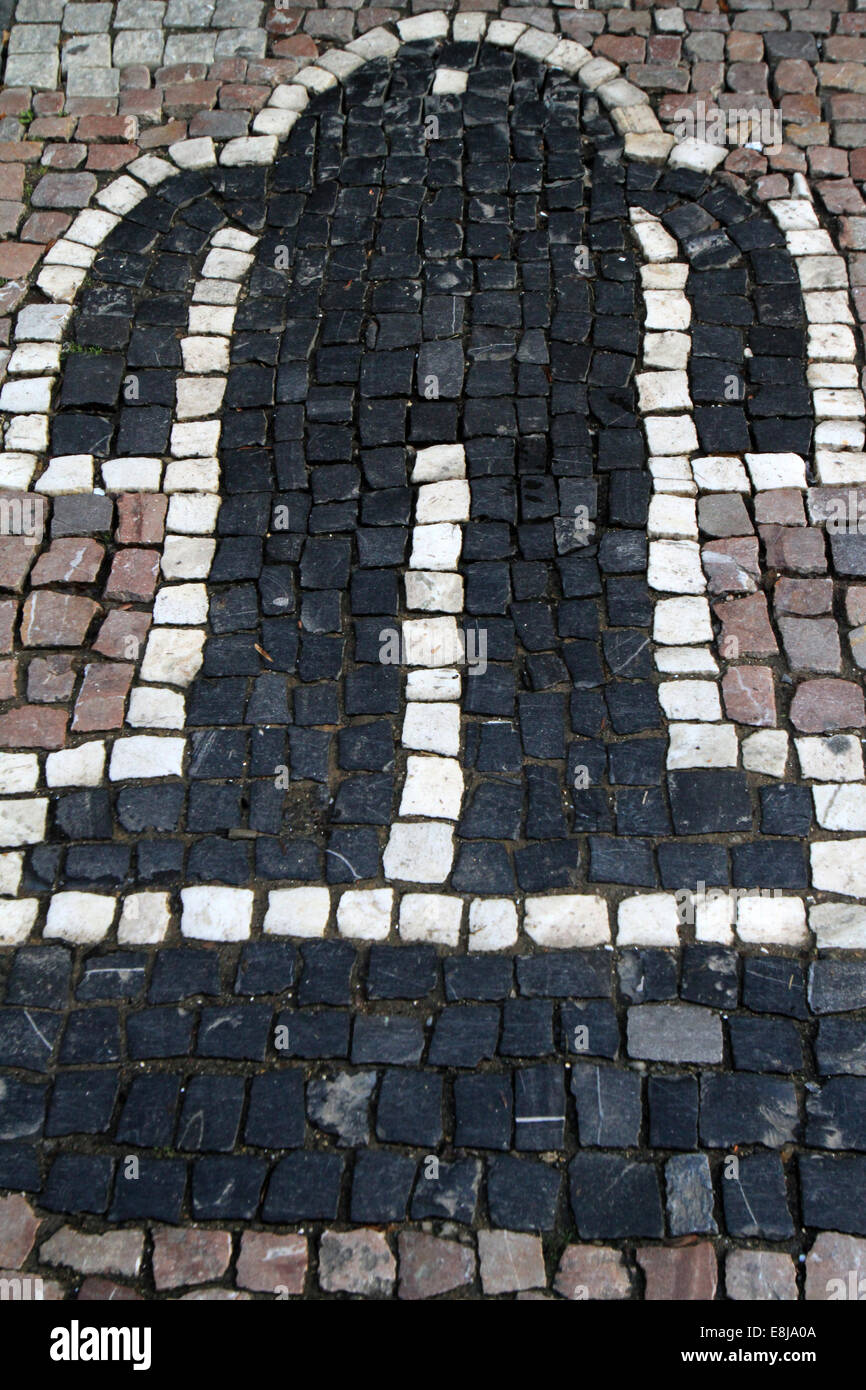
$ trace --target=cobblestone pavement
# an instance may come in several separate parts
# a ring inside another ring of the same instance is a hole
[[[0,95],[0,413],[0,1191],[0,1278],[41,1281],[45,1298],[401,1297],[812,1300],[852,1296],[866,1264],[866,710],[866,463],[862,369],[866,287],[866,14],[839,4],[636,6],[331,7],[236,0],[5,1],[5,85]]]

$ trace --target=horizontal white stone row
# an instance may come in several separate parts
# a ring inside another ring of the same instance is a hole
[[[97,786],[102,782],[108,760],[108,779],[113,782],[158,779],[183,775],[184,738],[134,734],[107,745],[105,739],[92,740],[42,756],[44,781],[48,788]],[[855,735],[803,736],[794,739],[801,779],[821,784],[813,788],[816,815],[823,829],[866,831],[866,793],[862,744]],[[691,751],[695,743],[703,744],[714,766],[735,766],[734,726],[722,723],[715,683],[703,680],[683,680],[659,684],[660,699],[666,714],[672,719],[669,767],[692,766]],[[41,837],[45,799],[25,795],[37,791],[40,779],[40,754],[0,751],[0,846],[35,843]],[[424,814],[455,822],[459,816],[457,746],[444,755],[429,747],[420,749],[436,756],[408,758],[406,782],[402,792],[401,815]],[[767,771],[770,765],[786,770],[790,741],[783,730],[758,730],[743,741],[745,767],[755,771]],[[415,698],[408,707],[418,706],[418,718],[434,723],[449,712],[453,719],[432,729],[426,743],[441,743],[449,731],[459,734],[459,707],[455,700],[426,700]],[[408,729],[410,750],[422,742],[423,724],[416,730]],[[705,719],[687,721],[682,716],[700,709]],[[453,692],[440,687],[429,692],[443,696]],[[437,673],[451,679],[454,672]]]
[[[308,940],[330,934],[361,941],[384,941],[395,933],[403,941],[427,942],[453,950],[465,944],[471,951],[497,951],[515,946],[523,935],[536,945],[556,950],[644,946],[675,948],[692,938],[703,943],[807,947],[813,937],[818,948],[863,949],[866,945],[866,906],[849,902],[816,902],[770,890],[714,889],[697,893],[646,892],[624,898],[615,907],[599,894],[563,894],[526,897],[522,904],[507,898],[472,898],[433,892],[398,893],[391,888],[333,890],[319,885],[270,890],[260,901],[262,934]],[[258,895],[251,889],[202,885],[181,889],[178,915],[168,892],[148,891],[115,896],[70,890],[53,895],[45,919],[43,939],[86,945],[106,941],[116,923],[116,939],[119,945],[157,944],[166,940],[176,918],[182,938],[220,942],[243,941],[254,935]],[[39,899],[0,899],[0,946],[16,945],[27,939],[39,915]],[[844,849],[850,857],[851,840],[813,845],[813,864],[819,874],[832,876],[832,859]]]
[[[412,699],[408,702],[402,742],[410,752],[400,806],[400,815],[431,817],[431,821],[394,825],[387,852],[386,876],[413,882],[441,882],[445,878],[421,877],[421,868],[439,873],[446,857],[453,852],[451,823],[459,818],[463,782],[459,762],[459,706],[456,701]],[[153,780],[182,776],[187,741],[181,736],[134,733],[110,743],[98,738],[44,756],[44,777],[47,788],[99,786],[106,772],[110,782]],[[795,736],[794,741],[801,779],[820,784],[813,787],[816,815],[823,829],[866,831],[866,793],[862,744],[853,734]],[[682,680],[659,685],[661,704],[671,719],[668,768],[737,766],[736,726],[721,721],[716,685],[709,681]],[[43,835],[48,800],[41,796],[27,796],[39,787],[40,756],[34,753],[1,752],[0,757],[0,849],[38,843]],[[745,737],[742,747],[745,769],[781,777],[788,767],[790,739],[783,730],[761,729]],[[684,710],[702,709],[704,720],[675,720]]]

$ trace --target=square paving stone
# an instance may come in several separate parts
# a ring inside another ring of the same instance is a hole
[[[634,1237],[662,1238],[664,1234],[664,1219],[658,1173],[652,1164],[614,1155],[579,1153],[569,1163],[570,1200],[579,1235],[589,1240]]]
[[[40,1204],[48,1210],[74,1214],[86,1213],[104,1216],[108,1204],[110,1187],[114,1168],[114,1161],[107,1156],[71,1153],[57,1155],[52,1163],[45,1186],[40,1196]]]
[[[308,1220],[336,1220],[345,1159],[343,1155],[302,1151],[298,1150],[280,1160],[271,1174],[262,1211],[263,1221],[292,1223]]]
[[[798,1158],[804,1225],[821,1230],[839,1231],[859,1235],[866,1233],[866,1213],[862,1199],[863,1183],[866,1176],[866,1157],[837,1158],[808,1154]]]
[[[736,1144],[760,1143],[769,1148],[780,1148],[797,1140],[800,1128],[796,1089],[791,1081],[743,1073],[732,1075],[705,1073],[701,1078],[701,1109],[700,1128],[702,1143],[713,1148],[726,1148]]]
[[[416,1184],[410,1211],[412,1220],[449,1220],[468,1225],[475,1219],[483,1165],[475,1158],[465,1158],[446,1163],[440,1161],[435,1165],[423,1165]]]
[[[487,1195],[491,1220],[494,1226],[509,1230],[542,1232],[554,1229],[558,1217],[563,1181],[561,1173],[541,1162],[509,1156],[500,1156],[487,1161]]]
[[[416,1159],[404,1155],[382,1151],[362,1150],[356,1156],[353,1172],[350,1213],[353,1222],[373,1224],[404,1221],[407,1216],[410,1196],[416,1173]]]
[[[206,1157],[197,1159],[193,1164],[192,1187],[192,1212],[198,1220],[252,1220],[257,1213],[261,1191],[267,1171],[267,1161],[248,1155],[234,1155],[230,1157]]]
[[[642,1118],[641,1099],[641,1078],[637,1073],[610,1067],[577,1065],[572,1070],[571,1087],[577,1108],[579,1133],[581,1145],[586,1147],[627,1148],[638,1145]]]

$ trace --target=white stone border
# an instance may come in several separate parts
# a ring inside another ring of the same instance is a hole
[[[330,89],[371,58],[393,57],[403,42],[431,38],[495,42],[567,73],[601,100],[624,143],[624,157],[709,173],[725,158],[725,148],[663,132],[645,93],[623,79],[619,67],[579,44],[526,24],[489,18],[483,11],[449,16],[438,10],[397,22],[398,36],[384,25],[322,56],[276,90],[253,122],[254,135],[226,141],[218,153],[211,138],[184,140],[168,148],[169,160],[144,154],[94,196],[97,207],[84,210],[46,256],[36,283],[54,306],[24,306],[17,315],[14,338],[18,360],[9,375],[22,375],[0,404],[11,416],[0,457],[0,485],[56,495],[95,490],[92,457],[53,458],[37,472],[48,445],[50,398],[60,367],[59,346],[73,303],[104,238],[150,189],[185,168],[270,164],[312,94]],[[176,489],[162,567],[164,577],[186,581],[159,606],[141,672],[158,683],[136,686],[127,718],[172,721],[180,716],[179,698],[164,680],[166,624],[187,635],[197,630],[171,615],[201,612],[206,541],[188,539],[212,512],[214,488],[203,485],[218,447],[219,423],[193,417],[174,425],[167,469],[198,482]],[[0,801],[0,842],[12,852],[1,855],[0,944],[17,945],[28,938],[38,915],[39,899],[16,899],[24,855],[15,848],[43,841],[47,798],[28,796]],[[612,943],[607,901],[598,894],[551,894],[525,898],[523,928],[537,945],[566,947]],[[240,940],[251,935],[254,891],[204,885],[182,889],[181,934],[208,940]],[[52,896],[43,936],[88,944],[109,938],[120,897],[68,891]],[[819,250],[815,239],[800,252],[814,263],[798,266],[813,324],[852,324],[845,261]],[[812,382],[824,429],[816,463],[821,480],[866,480],[866,453],[828,447],[839,438],[829,426],[852,417],[855,390],[839,392],[818,372]],[[331,917],[331,891],[325,886],[269,891],[263,930],[300,937],[325,935]],[[451,895],[407,893],[400,902],[399,936],[456,946],[461,938],[463,899]],[[617,944],[680,944],[674,893],[634,894],[619,905]],[[340,894],[335,920],[342,935],[381,940],[390,933],[393,891],[348,889]],[[740,940],[802,945],[807,941],[804,902],[793,897],[761,902],[760,922],[737,913]],[[813,844],[815,887],[866,898],[866,872],[854,858],[866,840]],[[123,894],[117,930],[120,945],[164,940],[171,921],[169,893]],[[475,950],[507,948],[517,940],[519,900],[476,898],[469,906],[469,943]],[[140,775],[143,759],[162,758],[161,775],[179,773],[184,739],[134,734],[113,752],[108,776]],[[100,781],[106,749],[100,740],[46,757],[48,785],[94,785]],[[866,946],[866,908],[826,903],[812,913],[819,945]],[[106,460],[102,476],[108,490],[159,490],[162,461]],[[187,400],[207,389],[209,359],[194,340],[227,338],[225,331],[198,332],[204,320],[191,314],[184,364]],[[4,754],[3,792],[32,792],[39,782],[36,754]],[[418,667],[416,689],[436,689],[438,666]],[[202,573],[183,574],[171,556],[189,557],[196,549]],[[797,199],[770,204],[777,221],[790,215],[786,205],[809,200],[804,180]],[[188,667],[202,655],[198,637],[189,640]],[[424,831],[442,841],[443,821],[428,820]],[[212,250],[250,256],[236,241]],[[708,926],[698,939],[730,939],[730,927],[715,936]],[[47,767],[53,757],[59,780],[53,781]],[[820,230],[811,221],[790,231]],[[222,271],[212,278],[237,284]],[[451,768],[436,769],[447,782]],[[230,300],[209,307],[231,308]]]

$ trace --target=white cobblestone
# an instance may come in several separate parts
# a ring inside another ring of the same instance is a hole
[[[39,765],[37,756],[32,753],[0,752],[0,795],[8,795],[35,790],[39,776]]]
[[[337,910],[337,924],[340,935],[350,939],[384,941],[390,934],[394,900],[393,889],[368,889],[348,890],[341,895]]]
[[[59,750],[48,754],[46,758],[45,769],[46,784],[50,787],[73,786],[98,786],[103,778],[106,756],[106,746],[104,740],[99,739],[82,744],[77,747]]]
[[[369,30],[364,34],[351,41],[347,46],[348,50],[359,54],[367,60],[377,57],[391,57],[398,51],[400,46],[399,41],[392,33],[382,26]]]
[[[866,839],[849,839],[840,841],[821,841],[812,844],[810,848],[812,875],[812,884],[815,889],[861,899],[866,898]]]
[[[427,942],[453,948],[459,946],[463,907],[463,902],[461,898],[443,894],[410,894],[403,895],[400,905],[399,922],[399,933],[402,940],[410,942]]]
[[[772,943],[796,947],[808,944],[809,938],[806,922],[805,904],[801,899],[790,897],[774,897],[765,892],[751,896],[742,896],[738,898],[736,928],[739,939],[748,944]]]
[[[697,942],[730,945],[734,939],[734,924],[736,913],[736,898],[722,889],[717,893],[711,891],[692,895],[694,903],[695,938]]]
[[[218,376],[209,376],[178,378],[176,385],[176,419],[181,420],[201,419],[217,413],[221,407],[226,385],[226,378]]]
[[[649,536],[681,539],[698,539],[698,529],[695,502],[693,498],[666,493],[662,493],[652,497],[649,508],[648,523]]]
[[[407,570],[404,576],[407,609],[414,611],[424,611],[434,613],[462,613],[464,605],[464,582],[462,576],[457,573],[414,570]]]
[[[658,688],[659,701],[666,718],[673,720],[700,721],[714,721],[722,719],[722,710],[718,687],[715,682],[706,680],[681,680],[661,683]]]
[[[164,585],[158,590],[155,598],[153,618],[155,624],[182,625],[200,625],[205,623],[208,615],[209,605],[206,587],[203,583],[188,583],[186,584]]]
[[[329,889],[320,885],[287,889],[272,890],[268,895],[268,905],[262,928],[266,934],[289,935],[307,938],[324,936],[330,916],[331,903]]]
[[[184,491],[209,492],[219,492],[219,462],[215,459],[207,458],[175,459],[167,464],[162,489],[167,494]]]
[[[131,690],[125,723],[130,727],[152,729],[182,729],[185,725],[185,698],[180,692],[153,686],[136,686]]]
[[[839,363],[853,363],[856,356],[856,346],[853,331],[846,323],[829,323],[827,324],[814,324],[809,327],[807,337],[807,356],[810,363],[832,362]]]
[[[601,896],[590,894],[554,894],[545,896],[528,896],[525,903],[524,929],[529,937],[541,947],[588,947],[609,943],[611,938],[607,904]]]
[[[138,945],[157,944],[164,940],[168,932],[170,920],[169,894],[162,892],[141,892],[124,896],[117,934],[118,945]]]
[[[648,367],[670,370],[680,370],[686,367],[690,351],[690,335],[675,331],[648,332],[644,337],[643,350],[643,362]]]
[[[91,944],[101,941],[109,934],[114,918],[117,904],[114,898],[106,895],[86,892],[65,891],[54,894],[50,900],[43,935],[45,939],[55,939],[77,944]]]
[[[742,461],[732,457],[710,455],[693,458],[691,464],[695,482],[702,491],[715,492],[750,492],[750,485]]]
[[[0,452],[0,486],[12,489],[24,491],[29,489],[36,469],[37,459],[35,455],[22,453]]]
[[[654,455],[690,455],[698,449],[698,440],[694,422],[689,414],[679,416],[650,416],[645,418],[644,422],[650,453]]]
[[[406,774],[399,811],[400,816],[424,816],[455,821],[459,818],[463,791],[463,772],[457,759],[415,756],[408,756]]]
[[[7,374],[10,376],[33,373],[57,373],[60,368],[60,345],[55,343],[33,342],[21,344],[12,354],[7,364]]]
[[[136,735],[116,740],[112,747],[109,765],[109,780],[114,781],[168,777],[181,775],[185,742],[183,738]]]
[[[506,47],[513,47],[516,42],[525,31],[527,26],[523,23],[494,19],[489,22],[486,34],[486,40],[491,43]]]
[[[782,777],[785,773],[789,752],[789,735],[783,730],[762,729],[744,738],[742,744],[743,765],[746,770],[776,777]]]
[[[0,801],[0,846],[12,848],[19,846],[40,843],[44,840],[48,805],[47,798],[16,798]]]
[[[171,431],[170,452],[176,458],[199,457],[215,457],[220,435],[220,421],[203,421],[174,424]]]
[[[416,519],[419,524],[466,521],[469,517],[470,505],[470,492],[468,483],[463,478],[426,484],[419,487],[416,508]]]
[[[650,588],[663,592],[696,595],[704,593],[706,589],[706,579],[702,569],[700,548],[697,542],[685,540],[666,540],[651,540],[649,547],[649,559],[647,577]]]
[[[591,54],[587,48],[576,42],[564,39],[545,55],[544,62],[555,68],[560,68],[571,75],[576,73],[591,60]]]
[[[794,740],[800,765],[801,773],[804,778],[827,782],[853,782],[862,781],[864,776],[863,753],[860,741],[851,735],[837,734],[827,738],[817,736],[799,737]]]
[[[39,341],[60,343],[73,309],[64,305],[31,304],[23,307],[17,315],[13,337],[15,341]]]
[[[23,869],[23,853],[16,851],[0,854],[0,894],[7,896],[14,896],[19,890]]]
[[[827,902],[812,905],[809,910],[809,926],[815,936],[817,949],[866,949],[866,906],[860,903],[845,903]]]
[[[450,872],[454,855],[453,829],[448,823],[426,822],[397,822],[392,824],[383,857],[383,868],[386,879],[429,884],[444,883]]]
[[[211,885],[203,885],[181,889],[181,933],[185,938],[229,942],[247,939],[250,934],[254,895],[252,890]]]
[[[49,495],[62,495],[88,493],[92,492],[94,479],[94,460],[92,455],[67,455],[53,457],[45,470],[34,484],[34,490]]]
[[[420,450],[416,454],[411,477],[412,483],[423,484],[464,478],[466,473],[466,463],[464,446],[460,444],[433,445]]]
[[[12,947],[20,945],[27,941],[34,927],[39,909],[39,900],[35,898],[14,900],[4,899],[0,901],[0,947]]]
[[[866,786],[858,783],[830,784],[812,787],[816,818],[822,829],[850,831],[866,831]]]
[[[278,148],[278,136],[270,134],[240,137],[229,140],[219,155],[220,165],[227,166],[270,165],[275,161]]]
[[[221,499],[217,496],[207,493],[177,493],[171,497],[166,520],[167,531],[175,534],[206,535],[214,532],[221,503]]]
[[[187,170],[198,170],[214,166],[217,161],[216,151],[213,140],[209,137],[199,137],[175,142],[167,148],[170,156],[180,168]]]
[[[412,548],[409,566],[414,569],[450,571],[456,570],[462,543],[462,535],[460,526],[452,523],[444,522],[425,525],[416,525],[412,531]]]
[[[754,487],[756,491],[780,488],[792,488],[805,489],[806,485],[805,461],[798,455],[791,453],[774,453],[754,454],[746,453],[745,459]]]
[[[106,491],[114,493],[120,493],[132,491],[159,491],[162,472],[162,461],[155,458],[127,457],[107,460],[102,464],[102,478]]]
[[[691,402],[687,372],[679,370],[665,370],[639,373],[636,379],[639,396],[639,409],[646,412],[682,410],[691,408]]]
[[[12,452],[19,451],[41,454],[47,451],[49,435],[49,416],[40,414],[23,414],[12,417],[7,427],[4,443],[7,450]]]
[[[647,893],[629,897],[620,902],[617,912],[617,947],[631,945],[668,947],[679,945],[679,911],[676,896],[671,893]]]
[[[674,676],[699,675],[717,675],[719,670],[718,662],[707,648],[699,647],[684,647],[671,646],[658,648],[654,654],[656,668],[662,674]]]
[[[704,723],[682,723],[669,725],[669,745],[666,765],[669,769],[686,768],[718,768],[737,767],[739,747],[735,726],[731,724],[712,725]]]
[[[445,37],[448,32],[448,17],[444,11],[431,11],[426,13],[399,21],[397,26],[401,39],[406,42]]]
[[[645,290],[644,295],[646,310],[645,326],[648,330],[667,331],[681,331],[687,329],[691,322],[691,305],[684,292],[676,290]]]
[[[411,701],[406,707],[401,736],[403,746],[412,750],[432,752],[455,758],[459,753],[460,743],[460,709],[456,704],[434,701]]]
[[[433,95],[456,95],[464,93],[468,84],[468,72],[457,69],[440,68],[436,69],[432,91]]]
[[[653,638],[655,642],[673,646],[695,643],[705,643],[713,640],[713,629],[708,599],[697,596],[682,596],[657,601],[654,608]]]
[[[455,666],[462,658],[462,643],[455,618],[450,616],[405,619],[401,626],[402,656],[406,665],[430,668]]]
[[[165,578],[181,580],[206,579],[209,575],[216,544],[213,539],[195,537],[167,536],[164,544],[161,565],[162,572]]]
[[[648,463],[655,493],[665,492],[687,496],[695,496],[697,492],[688,458],[684,456],[650,456]]]
[[[127,214],[147,196],[147,190],[142,183],[126,175],[122,175],[104,187],[96,196],[95,200],[102,209],[119,217]],[[72,237],[72,230],[68,230],[67,235]]]
[[[460,700],[462,685],[460,672],[449,668],[440,668],[435,670],[416,669],[408,672],[406,683],[406,701],[431,701]]]
[[[509,899],[484,899],[476,898],[470,903],[469,916],[469,950],[474,951],[495,951],[505,949],[516,943],[518,936],[517,906]]]
[[[188,686],[201,667],[205,637],[205,633],[198,629],[160,627],[152,630],[149,636],[141,669],[141,677],[144,681],[175,686]]]
[[[698,172],[710,173],[727,156],[727,149],[693,137],[687,137],[675,145],[671,152],[669,163],[672,168],[684,168]]]

